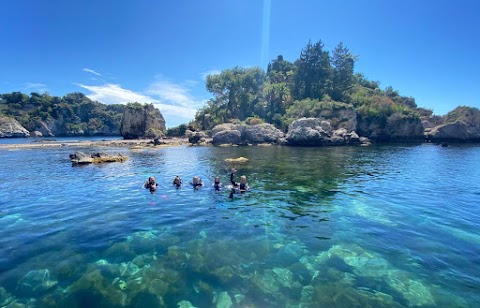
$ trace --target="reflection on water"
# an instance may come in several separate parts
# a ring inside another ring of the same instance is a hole
[[[474,291],[480,288],[478,257],[480,252],[479,213],[480,189],[475,180],[480,176],[479,148],[474,146],[444,148],[424,145],[359,148],[344,147],[330,148],[243,147],[238,148],[182,147],[140,151],[114,148],[100,151],[125,154],[131,157],[126,163],[74,168],[68,160],[69,149],[0,151],[0,187],[2,194],[0,201],[0,248],[0,306],[14,307],[35,306],[58,306],[225,307],[317,307],[370,306],[374,307],[439,306],[471,307],[480,304],[480,296]],[[224,184],[228,184],[231,167],[237,168],[237,176],[246,175],[252,191],[228,199],[229,190],[214,191],[211,186],[214,176],[220,176]],[[142,188],[143,181],[153,174],[160,185],[155,195]],[[197,191],[187,184],[193,176],[201,176],[206,185]],[[224,159],[241,156],[249,158],[249,164],[228,165]],[[178,174],[185,182],[179,190],[170,182]]]

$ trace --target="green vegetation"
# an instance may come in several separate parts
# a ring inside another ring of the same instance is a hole
[[[29,96],[19,92],[0,95],[0,115],[3,115],[15,118],[23,126],[31,131],[36,130],[40,130],[44,127],[49,127],[54,134],[59,136],[66,135],[118,135],[122,117],[125,105],[106,105],[91,100],[82,93],[74,93],[68,94],[62,97],[51,96],[47,93],[41,94],[33,93]]]
[[[331,53],[324,49],[324,44],[320,41],[315,43],[309,42],[301,52],[299,58],[293,62],[287,61],[280,55],[269,63],[266,73],[260,68],[247,68],[235,67],[207,77],[206,89],[213,94],[213,98],[209,100],[206,106],[197,112],[195,119],[191,124],[201,129],[207,130],[218,124],[230,122],[234,119],[241,121],[254,118],[273,124],[282,130],[286,130],[291,122],[300,117],[320,117],[342,110],[351,110],[357,113],[357,121],[386,123],[388,117],[396,114],[410,118],[418,118],[422,115],[428,114],[428,110],[417,108],[414,98],[402,96],[391,87],[381,90],[378,81],[370,81],[361,74],[353,72],[357,58],[341,42]]]

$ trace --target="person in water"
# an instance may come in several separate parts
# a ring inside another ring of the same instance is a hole
[[[218,176],[214,178],[214,182],[213,186],[215,191],[219,191],[222,186],[222,184],[219,177]]]
[[[195,175],[192,179],[191,185],[192,185],[194,189],[197,189],[201,187],[202,185],[203,187],[203,182],[200,177],[196,176]]]
[[[236,193],[243,193],[248,190],[249,190],[249,188],[245,174],[240,177],[240,181],[239,183],[234,181],[234,173],[233,171],[230,175],[230,181],[233,187],[231,192],[229,198],[233,198],[233,194]]]
[[[145,181],[144,186],[144,188],[146,188],[150,190],[150,192],[155,192],[157,188],[158,184],[153,176],[151,176]]]
[[[173,185],[177,186],[175,187],[178,188],[181,186],[182,182],[181,178],[178,176],[176,176],[173,181]]]

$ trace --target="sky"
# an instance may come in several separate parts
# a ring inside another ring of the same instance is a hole
[[[108,104],[132,102],[153,103],[161,110],[168,128],[189,122],[212,95],[205,89],[205,76],[234,66],[266,68],[268,62],[280,55],[293,63],[307,43],[321,40],[330,52],[341,41],[359,58],[354,69],[372,80],[380,81],[381,88],[391,86],[402,95],[415,97],[417,106],[432,109],[437,115],[443,115],[460,105],[480,108],[480,1],[474,0],[401,0],[201,0],[156,1],[152,0],[89,0],[75,1],[53,0],[0,0],[0,93],[20,91],[28,94],[34,92],[61,96],[73,92],[82,92],[92,99]]]

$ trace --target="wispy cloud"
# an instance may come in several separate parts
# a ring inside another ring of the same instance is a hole
[[[99,76],[103,76],[101,74],[92,69],[88,68],[83,68],[83,71]]]
[[[221,72],[221,71],[216,69],[212,69],[202,73],[201,75],[203,80],[205,80],[206,79],[208,75],[213,75],[220,74]]]
[[[92,86],[81,84],[76,84],[92,93],[87,95],[90,99],[109,104],[134,102],[147,103],[152,103],[161,111],[168,124],[175,124],[172,126],[187,122],[193,119],[197,110],[202,107],[205,101],[194,97],[189,86],[193,84],[187,81],[185,85],[166,80],[156,80],[149,85],[145,91],[141,92],[137,92],[124,88],[118,84],[105,84],[98,86]]]
[[[158,101],[148,96],[123,88],[118,84],[106,84],[98,86],[91,86],[80,84],[76,84],[79,86],[93,93],[87,95],[90,99],[104,103],[109,104],[124,104],[129,102],[152,103],[157,103]]]
[[[204,101],[193,96],[189,87],[166,80],[157,80],[148,87],[146,93],[151,96],[156,98],[159,102],[158,105],[161,111],[165,110],[166,114],[176,115],[184,118],[193,119],[198,108],[202,107]],[[192,84],[187,82],[187,84]]]
[[[26,82],[24,86],[24,90],[25,90],[28,92],[36,92],[41,93],[49,91],[46,85],[42,83],[38,83]]]

